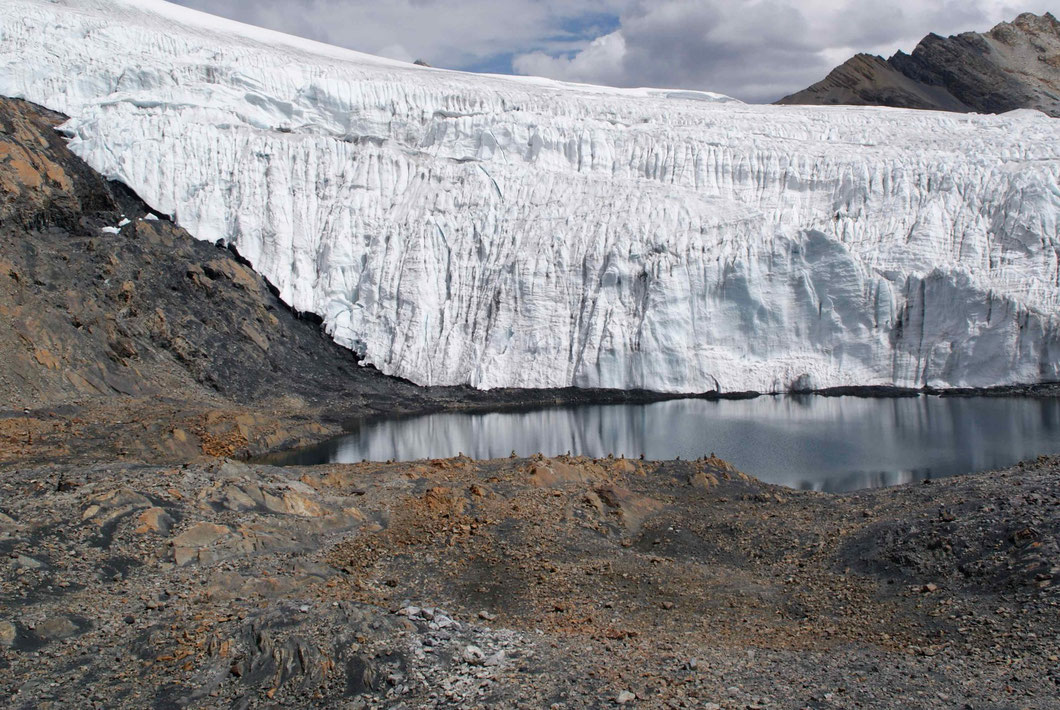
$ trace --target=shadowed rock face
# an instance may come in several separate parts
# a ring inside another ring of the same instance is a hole
[[[1040,16],[1025,12],[1010,23],[1002,23],[983,34],[970,32],[945,38],[935,34],[926,36],[910,55],[900,51],[888,60],[860,53],[835,69],[822,81],[776,102],[781,104],[872,105],[965,112],[999,113],[1022,108],[1036,109],[1054,117],[1060,116],[1060,24],[1050,12]]]

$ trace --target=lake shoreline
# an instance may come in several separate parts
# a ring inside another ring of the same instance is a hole
[[[346,431],[360,424],[386,419],[398,419],[446,412],[479,413],[531,411],[555,407],[567,407],[584,405],[641,404],[679,400],[723,401],[792,396],[823,397],[853,397],[869,399],[915,398],[921,396],[954,397],[993,397],[1060,398],[1060,382],[1005,385],[977,388],[912,388],[882,385],[852,385],[800,391],[776,392],[743,391],[735,392],[669,393],[646,390],[618,390],[568,387],[556,389],[505,389],[479,390],[467,387],[419,387],[427,400],[414,406],[398,402],[390,410],[376,403],[361,414],[335,419]],[[259,456],[279,453],[273,450],[253,454]]]
[[[482,460],[514,454],[520,456],[570,454],[598,458],[696,459],[716,453],[764,481],[793,488],[836,492],[893,485],[1005,467],[1032,456],[1060,453],[1060,399],[1011,395],[977,396],[858,397],[835,394],[828,396],[797,394],[734,399],[681,398],[658,401],[512,407],[488,410],[443,411],[425,415],[374,416],[347,423],[343,434],[318,443],[251,458],[254,463],[289,466],[385,461],[411,462],[462,455]]]

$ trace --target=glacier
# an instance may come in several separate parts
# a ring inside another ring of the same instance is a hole
[[[423,384],[469,384],[476,387],[604,387],[681,393],[802,390],[851,385],[975,387],[1060,379],[1060,123],[1032,110],[986,116],[861,107],[750,106],[709,92],[651,89],[623,90],[520,77],[479,75],[408,65],[232,22],[156,0],[0,0],[0,94],[31,100],[71,117],[62,127],[76,153],[106,176],[123,182],[198,238],[234,245],[295,309],[320,315],[329,334],[381,371]]]

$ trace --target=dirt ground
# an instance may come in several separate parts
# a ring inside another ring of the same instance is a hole
[[[832,708],[883,707],[1055,708],[1060,686],[1060,568],[1060,459],[1043,459],[1011,470],[841,496],[789,490],[762,484],[715,458],[682,463],[539,457],[485,461],[463,459],[280,469],[225,460],[166,466],[131,463],[5,465],[0,471],[0,692],[10,707],[515,707]]]

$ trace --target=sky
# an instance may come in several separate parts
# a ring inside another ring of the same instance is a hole
[[[526,74],[571,81],[627,87],[645,86],[716,91],[750,102],[769,102],[811,85],[858,51],[889,56],[897,50],[911,51],[924,35],[986,30],[1025,11],[1060,15],[1060,0],[890,0],[886,2],[846,0],[177,0],[180,4],[241,21],[377,55],[410,61],[420,58],[437,67],[484,72]]]

